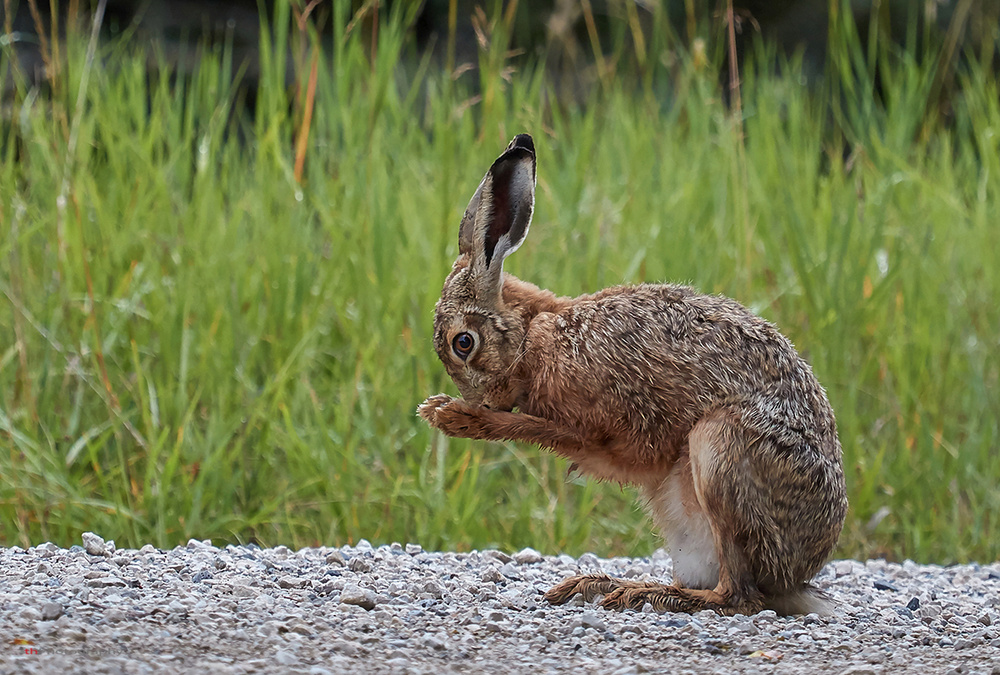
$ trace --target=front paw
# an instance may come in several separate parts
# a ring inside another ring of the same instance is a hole
[[[454,398],[445,394],[438,394],[427,398],[417,409],[417,414],[429,423],[433,427],[437,427],[436,420],[438,410],[449,403],[455,400]]]
[[[472,406],[462,399],[456,399],[444,394],[428,397],[418,408],[417,413],[433,427],[450,436],[470,438],[478,438],[481,425],[477,407]]]

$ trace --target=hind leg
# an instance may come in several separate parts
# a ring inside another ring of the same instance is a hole
[[[640,608],[647,602],[658,609],[692,612],[709,609],[725,614],[752,614],[766,607],[796,612],[814,611],[804,594],[806,583],[821,567],[837,542],[847,506],[837,438],[832,434],[815,447],[801,441],[790,447],[743,427],[736,412],[717,410],[696,423],[688,438],[691,488],[695,497],[673,495],[670,478],[661,485],[649,499],[656,518],[658,508],[678,501],[684,508],[663,511],[657,521],[676,542],[700,541],[699,529],[708,523],[716,556],[707,555],[703,545],[685,552],[679,578],[675,573],[675,585],[578,577],[565,581],[550,592],[552,600],[569,599],[574,588],[605,596],[601,604],[609,609]],[[716,577],[711,568],[699,575],[695,563],[700,561],[708,567],[718,565]],[[707,585],[710,579],[716,580],[712,588],[684,588],[680,584]],[[688,527],[688,540],[675,535]]]
[[[709,609],[726,614],[756,612],[763,608],[763,597],[756,583],[751,554],[770,556],[768,552],[760,550],[759,542],[774,539],[777,535],[760,538],[753,531],[768,527],[765,505],[759,504],[759,495],[766,486],[754,486],[757,481],[748,448],[754,443],[725,413],[717,412],[696,424],[689,437],[689,456],[681,459],[664,482],[646,491],[655,522],[663,529],[675,564],[674,585],[617,580],[604,576],[582,576],[569,578],[545,595],[552,603],[564,602],[578,592],[588,600],[603,594],[602,605],[609,609],[642,608],[647,602],[659,610],[693,612]]]
[[[820,568],[836,542],[847,504],[843,496],[843,476],[839,461],[839,447],[834,436],[829,443],[816,448],[802,439],[785,446],[776,439],[746,428],[735,411],[717,410],[697,423],[688,437],[692,480],[698,503],[710,524],[719,563],[718,583],[712,592],[719,605],[712,608],[723,613],[751,613],[767,607],[805,607],[793,600],[802,594],[807,580]]]
[[[717,585],[709,592],[716,606],[710,607],[721,613],[737,613],[752,614],[764,608],[764,595],[758,585],[754,557],[774,558],[770,543],[780,536],[769,516],[766,494],[771,485],[761,480],[764,473],[755,464],[752,447],[761,439],[752,437],[726,413],[719,411],[704,418],[693,428],[688,440],[692,484],[699,507],[710,528],[718,563]]]

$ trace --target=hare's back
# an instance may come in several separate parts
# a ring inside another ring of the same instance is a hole
[[[550,360],[549,372],[559,371],[562,386],[588,393],[595,405],[612,406],[651,425],[681,431],[689,427],[709,409],[721,406],[745,409],[751,427],[764,423],[772,432],[781,427],[826,426],[826,418],[832,419],[826,397],[807,363],[798,355],[791,342],[774,327],[731,298],[702,294],[687,286],[646,284],[608,289],[578,298],[559,315],[544,337],[545,347],[539,358]]]
[[[718,370],[718,377],[739,379],[750,377],[756,382],[782,376],[784,370],[796,367],[801,360],[791,343],[775,327],[734,300],[721,296],[702,294],[685,285],[644,284],[607,289],[591,296],[583,296],[564,313],[566,332],[582,343],[590,342],[604,354],[616,353],[622,361],[633,362],[638,355],[654,363],[673,363]]]

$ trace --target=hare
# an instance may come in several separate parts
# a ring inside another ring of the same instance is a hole
[[[785,615],[830,609],[822,593],[808,584],[835,547],[848,509],[841,452],[832,407],[808,364],[777,329],[730,298],[700,294],[686,286],[645,284],[611,288],[575,298],[561,297],[502,272],[502,261],[525,241],[533,210],[536,163],[532,138],[525,133],[515,137],[485,175],[466,210],[459,229],[459,253],[435,309],[433,346],[463,398],[432,395],[417,410],[432,427],[454,437],[535,443],[569,460],[573,469],[598,479],[637,485],[673,559],[673,585],[589,575],[569,577],[544,595],[551,604],[562,604],[580,592],[588,602],[599,596],[605,609],[642,608],[648,601],[655,610],[693,612],[708,609],[724,614],[752,614],[769,607]]]

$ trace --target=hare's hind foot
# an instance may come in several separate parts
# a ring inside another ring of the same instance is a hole
[[[588,603],[598,596],[604,596],[600,603],[603,609],[618,611],[627,609],[640,610],[648,603],[658,612],[679,612],[692,613],[704,610],[711,610],[723,615],[753,614],[764,608],[763,602],[738,602],[735,598],[727,597],[713,590],[690,589],[653,582],[642,582],[618,579],[605,575],[578,575],[565,580],[545,593],[544,597],[550,604],[559,605],[565,603],[579,592]]]
[[[732,598],[728,598],[714,590],[704,589],[690,589],[669,585],[654,583],[646,583],[639,586],[622,586],[605,596],[600,604],[606,610],[622,610],[626,609],[641,610],[648,602],[656,612],[676,612],[693,613],[709,609],[721,615],[753,614],[765,608],[762,603],[748,602],[739,602]]]
[[[552,588],[544,594],[545,600],[554,605],[563,605],[577,594],[581,594],[586,602],[591,602],[596,596],[606,595],[619,588],[624,584],[634,583],[604,575],[577,575],[566,579]]]

